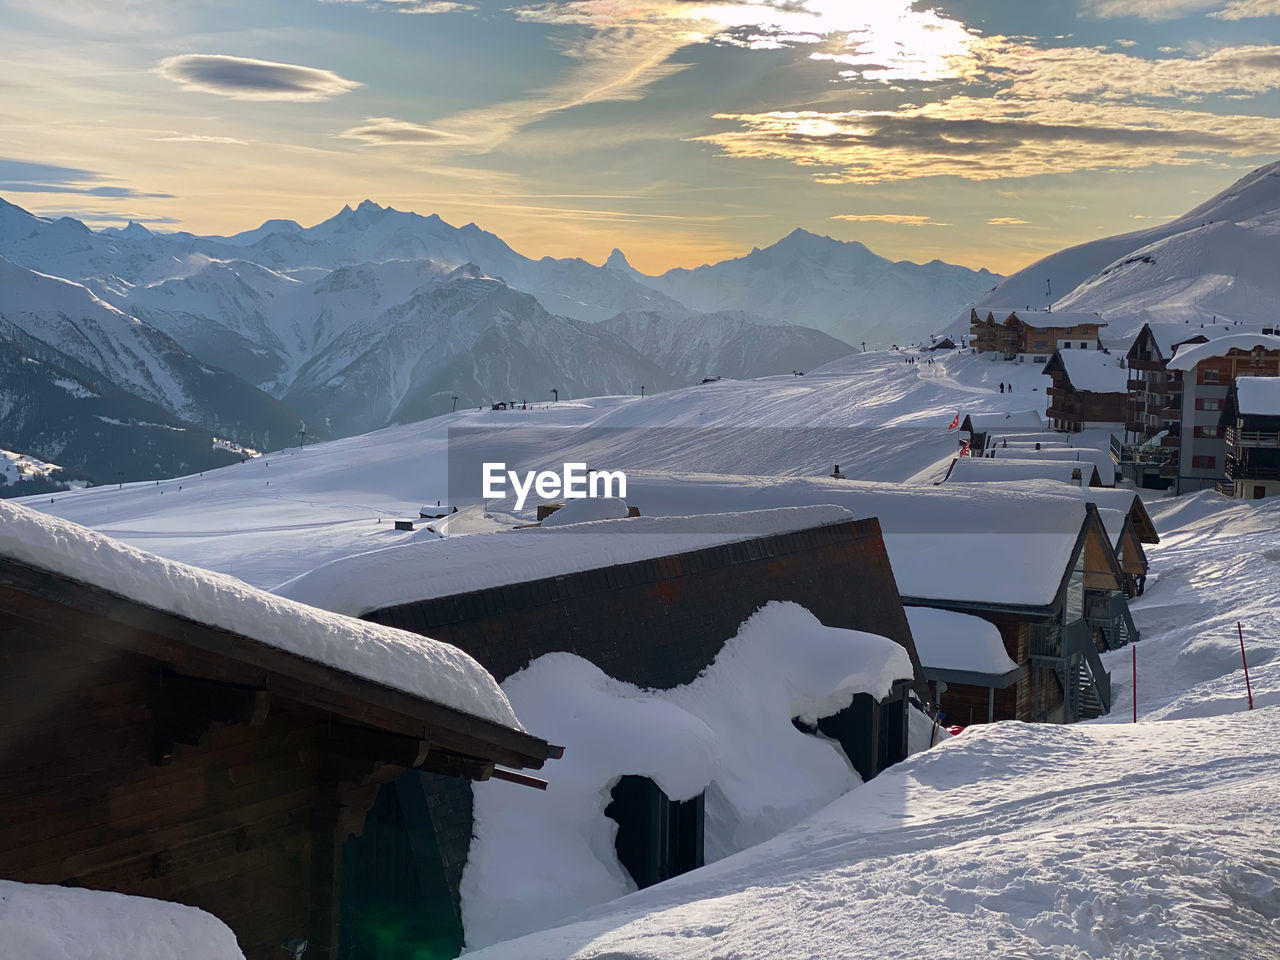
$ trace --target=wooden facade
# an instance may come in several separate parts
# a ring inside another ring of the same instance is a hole
[[[1127,392],[1120,390],[1113,392],[1096,392],[1080,388],[1073,383],[1060,352],[1055,350],[1043,371],[1051,377],[1052,385],[1046,390],[1050,400],[1048,411],[1049,419],[1055,429],[1068,432],[1081,432],[1087,425],[1108,423],[1121,424],[1126,420],[1129,396]]]
[[[1063,314],[1063,324],[1053,324],[1051,313],[1025,312],[1021,318],[1015,310],[1000,319],[990,310],[984,318],[971,308],[970,329],[971,339],[977,353],[992,353],[1009,360],[1025,357],[1040,358],[1039,362],[1046,362],[1062,342],[1090,343],[1096,350],[1101,328],[1107,325],[1099,316],[1096,320],[1081,320],[1077,314]]]
[[[964,725],[1003,720],[1068,723],[1106,713],[1110,707],[1110,679],[1097,656],[1089,607],[1089,594],[1111,596],[1123,592],[1123,574],[1095,505],[1086,503],[1086,517],[1052,603],[1044,605],[998,604],[960,598],[948,599],[905,597],[907,605],[937,608],[979,617],[997,626],[1007,654],[1018,667],[1011,676],[963,676],[964,671],[929,671],[934,699],[945,715],[944,722]]]
[[[247,960],[278,960],[285,940],[307,940],[306,960],[337,957],[344,840],[361,830],[381,786],[411,769],[464,779],[521,778],[500,768],[537,768],[560,750],[529,735],[269,646],[16,561],[0,559],[0,877],[21,882],[66,884],[175,901],[204,909],[232,927]]]

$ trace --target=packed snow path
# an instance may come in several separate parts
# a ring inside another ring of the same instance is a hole
[[[1002,724],[975,728],[890,770],[776,839],[695,872],[614,902],[575,923],[469,954],[471,960],[722,960],[915,957],[959,958],[1232,958],[1277,956],[1280,947],[1280,706],[1227,717],[1121,727]]]

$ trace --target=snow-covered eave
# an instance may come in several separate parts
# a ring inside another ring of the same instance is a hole
[[[496,754],[496,761],[514,767],[540,767],[544,760],[557,756],[560,750],[523,730],[413,694],[373,679],[214,625],[207,624],[32,563],[0,556],[0,579],[8,589],[63,606],[93,618],[95,624],[110,623],[111,637],[93,638],[155,658],[167,647],[175,660],[184,657],[181,648],[190,648],[205,660],[211,655],[234,661],[265,674],[267,690],[289,699],[300,697],[310,703],[366,725],[370,723],[368,707],[383,708],[410,721],[418,731],[421,723],[469,742],[476,751]],[[433,743],[433,748],[460,744]],[[484,745],[498,749],[485,752]]]
[[[926,680],[985,687],[996,689],[1005,689],[1018,681],[1025,671],[1025,666],[1020,666],[1004,673],[991,673],[973,670],[964,670],[924,665],[922,669]]]

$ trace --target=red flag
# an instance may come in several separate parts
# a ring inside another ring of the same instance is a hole
[[[960,426],[960,416],[958,412],[955,417],[949,426],[947,430],[955,429]]]
[[[963,440],[961,443],[958,455],[961,457],[970,456],[970,440]]]

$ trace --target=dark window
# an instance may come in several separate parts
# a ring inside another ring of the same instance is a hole
[[[1216,456],[1192,456],[1192,467],[1200,469],[1216,469]]]
[[[1216,411],[1221,409],[1221,400],[1216,398],[1197,398],[1195,402],[1195,410]]]
[[[1069,349],[1072,347],[1072,343],[1068,341],[1067,341],[1063,343],[1063,348],[1065,349]]]
[[[1195,426],[1193,430],[1193,435],[1198,438],[1209,438],[1214,439],[1221,438],[1224,432],[1222,428],[1218,427],[1204,426]]]
[[[685,802],[672,802],[653,781],[644,777],[627,775],[620,778],[611,792],[611,800],[604,813],[618,824],[615,846],[619,861],[641,889],[704,865],[704,798],[701,794]]]
[[[1203,382],[1208,383],[1214,383],[1219,382],[1219,378],[1220,374],[1218,370],[1214,369],[1207,369],[1203,371]]]

